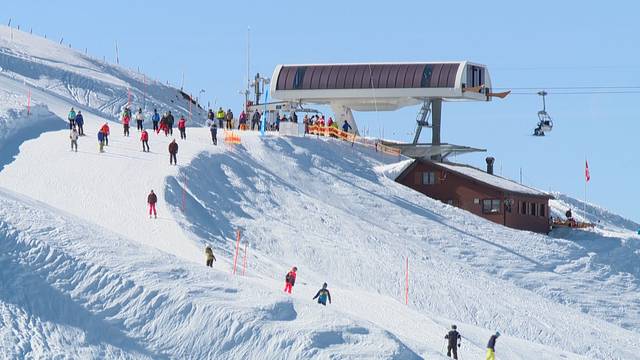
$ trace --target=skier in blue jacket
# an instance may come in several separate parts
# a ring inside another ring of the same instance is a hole
[[[104,152],[104,142],[105,138],[104,134],[102,130],[100,130],[97,135],[97,136],[99,143],[99,150],[100,152]]]
[[[157,111],[157,109],[154,109],[154,114],[152,115],[153,129],[155,131],[159,130],[158,129],[158,124],[160,120],[160,117]]]
[[[329,302],[330,305],[331,303],[331,296],[329,291],[327,288],[327,283],[324,283],[322,287],[317,293],[314,297],[313,300],[318,299],[318,303],[323,305],[326,306],[327,298]]]
[[[76,115],[75,120],[75,124],[77,125],[78,129],[78,135],[80,136],[84,136],[83,125],[84,123],[83,116],[80,110],[79,110]]]
[[[349,123],[345,120],[342,126],[342,128],[344,132],[348,132],[348,131],[353,128],[348,124]]]

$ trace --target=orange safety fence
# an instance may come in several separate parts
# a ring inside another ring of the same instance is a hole
[[[353,134],[346,132],[334,127],[315,125],[311,125],[307,127],[310,134],[324,136],[328,136],[341,139],[350,142],[373,148],[377,151],[383,152],[387,154],[398,156],[401,154],[400,149],[394,148],[383,144],[378,140],[359,137]]]
[[[232,131],[229,131],[225,130],[224,133],[224,142],[228,144],[241,144],[241,140],[240,136],[236,134]]]

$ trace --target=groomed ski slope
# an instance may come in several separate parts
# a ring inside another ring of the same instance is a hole
[[[124,139],[120,125],[111,122],[110,145],[102,155],[97,152],[96,129],[120,110],[104,111],[106,102],[85,102],[46,87],[40,79],[31,79],[32,101],[38,109],[34,115],[24,118],[24,84],[16,75],[40,56],[29,52],[48,47],[48,62],[62,68],[77,68],[82,55],[23,33],[22,46],[4,42],[0,52],[20,53],[26,63],[0,72],[1,139],[12,138],[16,144],[0,148],[0,216],[0,352],[11,358],[268,358],[350,358],[443,359],[443,335],[453,322],[463,333],[462,358],[482,358],[488,335],[499,329],[498,359],[640,359],[638,286],[640,247],[633,223],[590,205],[582,215],[577,200],[560,196],[552,204],[556,214],[571,206],[577,216],[603,221],[592,231],[556,231],[549,237],[505,228],[427,198],[387,178],[401,167],[400,160],[328,139],[282,137],[243,132],[241,146],[211,146],[207,129],[188,128],[188,140],[179,142],[178,167],[168,165],[167,145],[171,138],[151,133],[151,153],[142,153],[137,132]],[[80,138],[79,153],[71,153],[64,120],[69,107],[83,105],[86,137]],[[231,276],[236,229],[242,230],[242,244],[248,243],[247,276]],[[99,84],[102,92],[118,89],[116,108],[127,102],[118,72],[109,70],[114,79]],[[310,300],[324,280],[328,282],[335,303],[324,309]],[[284,273],[294,264],[300,269],[293,296],[282,294]],[[145,201],[150,188],[159,194],[159,219],[148,219]],[[203,245],[211,244],[218,259],[213,270],[203,267]],[[410,278],[409,306],[404,306],[404,256],[409,256]],[[58,79],[56,70],[39,68],[54,81],[73,88],[74,76]],[[104,80],[98,71],[80,71],[83,77]]]

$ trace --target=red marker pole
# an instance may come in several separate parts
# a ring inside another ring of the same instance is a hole
[[[405,288],[405,304],[408,305],[409,284],[409,272],[408,257],[407,255],[406,262],[406,269]]]
[[[237,239],[236,244],[236,248],[234,260],[233,270],[233,274],[236,274],[237,265],[237,261],[239,250],[240,236],[240,232],[238,229],[236,233]]]
[[[245,276],[247,264],[247,245],[245,242],[244,254],[243,267],[243,271],[242,275]]]

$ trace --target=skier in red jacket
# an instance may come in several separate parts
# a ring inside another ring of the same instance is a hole
[[[178,122],[178,128],[180,132],[180,138],[182,139],[186,139],[186,118],[185,120],[184,116],[181,116]]]
[[[101,131],[103,134],[104,138],[104,142],[107,147],[109,145],[108,138],[109,134],[110,136],[110,129],[107,123],[106,123],[101,127]]]
[[[143,129],[141,135],[141,143],[142,141],[143,152],[150,152],[148,142],[149,138],[148,131],[147,133],[146,129]]]
[[[156,205],[157,201],[157,197],[153,190],[152,189],[147,199],[149,206],[149,218],[151,218],[153,212],[154,217],[157,218]]]
[[[292,291],[292,289],[293,285],[294,286],[296,278],[297,267],[294,266],[287,274],[285,278],[285,286],[284,291],[289,293],[290,295]]]

